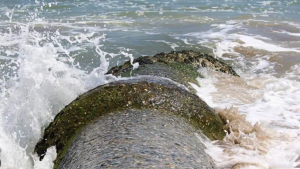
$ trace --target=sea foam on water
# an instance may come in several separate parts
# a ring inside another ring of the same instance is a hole
[[[262,36],[244,35],[236,31],[240,30],[241,26],[238,22],[228,22],[229,26],[223,24],[214,26],[218,29],[196,34],[199,38],[210,39],[216,42],[216,46],[212,48],[216,57],[237,61],[242,66],[237,70],[242,78],[233,77],[206,69],[200,69],[199,72],[206,78],[202,79],[197,79],[200,86],[192,85],[197,91],[198,96],[207,102],[210,106],[214,107],[224,123],[228,126],[229,130],[224,140],[210,143],[207,143],[207,151],[214,159],[219,167],[224,168],[243,169],[247,168],[274,169],[285,169],[300,168],[299,148],[300,140],[300,106],[300,83],[296,76],[298,69],[298,64],[294,65],[284,74],[276,72],[276,67],[281,64],[282,59],[274,59],[272,57],[280,58],[281,52],[287,52],[287,55],[295,53],[299,53],[299,49],[282,47],[271,43],[270,39]],[[250,64],[244,61],[248,57]],[[207,43],[210,41],[206,40],[201,43]],[[227,54],[232,57],[223,57]]]
[[[300,139],[299,135],[300,131],[299,120],[299,93],[300,82],[291,81],[286,78],[278,79],[274,77],[270,77],[258,78],[260,77],[239,79],[224,74],[213,72],[209,70],[201,70],[202,74],[209,75],[203,81],[200,79],[198,80],[201,87],[195,88],[198,92],[198,95],[205,100],[208,98],[208,104],[211,103],[223,121],[228,127],[229,131],[224,140],[211,143],[207,143],[207,151],[214,159],[219,167],[231,168],[265,168],[272,169],[295,168],[299,167],[299,149]],[[231,85],[235,87],[226,87]]]
[[[2,67],[3,71],[9,72],[2,77],[0,83],[1,88],[0,123],[0,148],[1,168],[19,168],[52,168],[56,154],[55,147],[50,148],[44,161],[40,162],[38,157],[32,154],[35,145],[42,135],[42,131],[53,119],[56,114],[66,105],[86,90],[104,83],[104,74],[108,68],[101,69],[103,76],[93,76],[93,71],[90,75],[79,69],[78,65],[75,64],[73,58],[69,55],[73,48],[68,48],[60,42],[67,37],[60,35],[58,31],[51,35],[38,32],[34,30],[34,22],[26,24],[16,23],[11,29],[17,28],[19,31],[15,32],[1,33],[0,45],[6,47],[7,61],[4,67]],[[84,43],[88,39],[90,43],[95,39],[79,33],[78,37],[85,37]],[[78,39],[77,41],[67,41],[71,44],[80,43]],[[102,54],[97,44],[95,44],[98,53]],[[100,58],[105,61],[103,54]],[[104,67],[108,67],[108,65],[101,64]],[[10,21],[13,13],[10,13]],[[18,57],[12,57],[15,53]],[[97,80],[90,80],[93,78]]]
[[[56,154],[55,147],[49,148],[43,161],[40,161],[36,154],[31,154],[44,129],[61,109],[83,92],[116,78],[105,75],[112,60],[118,57],[132,61],[136,56],[132,54],[145,55],[187,47],[198,50],[200,45],[209,48],[216,57],[224,59],[233,65],[242,78],[234,77],[204,69],[198,70],[206,78],[198,79],[199,85],[191,84],[196,90],[199,96],[218,112],[229,131],[223,141],[204,142],[208,151],[219,167],[237,169],[289,169],[300,168],[299,160],[300,150],[300,97],[299,61],[297,57],[300,52],[299,41],[300,25],[291,17],[300,15],[293,7],[297,8],[297,1],[251,1],[246,3],[242,1],[208,1],[182,5],[180,1],[164,2],[141,1],[129,2],[105,1],[100,3],[95,1],[47,2],[35,0],[13,6],[5,2],[0,4],[0,142],[1,168],[8,169],[35,168],[52,168]],[[88,72],[81,67],[84,64],[93,65]],[[116,48],[119,52],[105,52],[107,47]],[[112,32],[107,39],[102,31]],[[105,47],[105,39],[112,40]],[[141,39],[146,32],[146,40]],[[139,68],[136,62],[133,68]],[[117,48],[120,42],[122,49]],[[167,48],[161,48],[163,43]],[[77,56],[82,56],[80,61]]]
[[[2,33],[0,40],[0,45],[6,47],[6,52],[7,56],[3,56],[8,60],[2,68],[3,72],[11,72],[4,75],[0,82],[1,89],[0,118],[0,149],[1,167],[6,169],[15,168],[21,169],[22,168],[52,168],[56,155],[56,151],[55,147],[49,148],[43,161],[40,161],[36,154],[32,154],[35,145],[40,138],[44,129],[53,119],[60,110],[82,93],[99,85],[106,83],[106,74],[109,64],[107,57],[114,57],[118,55],[123,55],[133,60],[132,55],[124,51],[116,54],[102,51],[99,42],[106,36],[92,32],[80,33],[70,36],[63,35],[57,30],[52,33],[46,29],[41,32],[35,31],[35,24],[43,23],[39,18],[26,24],[15,22],[10,30],[14,30],[7,33]],[[86,45],[91,45],[95,52],[101,64],[89,73],[80,69],[80,65],[74,61],[71,53],[75,51],[82,51]],[[9,12],[10,23],[14,12]],[[36,17],[40,10],[36,10]],[[134,64],[136,69],[138,64]]]

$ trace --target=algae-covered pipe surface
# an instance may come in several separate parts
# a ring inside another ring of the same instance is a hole
[[[132,66],[127,62],[123,65],[118,67],[112,68],[108,73],[118,76],[123,76],[128,77],[133,76],[137,77],[117,81],[97,87],[83,94],[67,106],[56,116],[54,120],[46,129],[43,137],[36,146],[35,150],[42,159],[49,147],[56,146],[57,152],[57,157],[55,161],[55,168],[72,168],[75,166],[67,167],[71,163],[76,164],[80,168],[98,168],[105,167],[122,168],[127,166],[127,168],[134,168],[139,166],[143,168],[175,167],[188,168],[199,165],[204,166],[214,167],[209,157],[204,153],[202,144],[195,140],[195,133],[203,134],[208,138],[212,140],[219,140],[223,138],[225,134],[225,127],[217,114],[203,101],[189,90],[188,81],[194,81],[198,74],[196,69],[204,65],[215,63],[217,65],[210,65],[211,68],[217,68],[217,71],[223,70],[226,73],[234,72],[231,67],[213,58],[203,54],[191,51],[183,51],[166,54],[164,53],[151,57],[141,57],[134,61],[140,63],[140,67],[132,71]],[[188,124],[183,126],[176,125],[167,120],[165,121],[155,120],[159,123],[155,128],[153,119],[166,119],[166,117],[178,121],[180,119]],[[171,141],[174,137],[178,137],[179,145],[184,145],[179,140],[188,137],[184,144],[189,145],[189,151],[185,152],[187,148],[179,149],[177,143]],[[157,157],[162,157],[157,166],[152,166]],[[169,145],[168,152],[160,147],[159,142],[162,145]],[[154,146],[150,142],[156,143],[155,153],[149,153]],[[118,131],[123,131],[122,126],[128,129],[128,133],[123,134]],[[202,151],[192,148],[197,143]],[[167,127],[163,127],[164,125],[174,126],[174,131]],[[164,139],[163,134],[168,133],[168,139]],[[143,146],[142,142],[148,141],[148,146]],[[145,116],[146,121],[142,123],[140,119]],[[93,130],[91,129],[102,126],[102,129]],[[140,154],[138,152],[143,149],[147,151]],[[205,161],[208,163],[197,162],[197,160]],[[153,129],[162,126],[158,131]],[[130,143],[122,142],[130,139]],[[80,157],[85,160],[75,160]],[[190,166],[184,165],[189,162]],[[190,162],[191,158],[195,163]],[[103,119],[109,119],[108,122]],[[125,116],[126,113],[131,115]],[[192,155],[187,155],[191,152]]]

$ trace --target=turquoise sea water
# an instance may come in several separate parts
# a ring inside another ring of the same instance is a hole
[[[164,0],[160,1],[146,0],[131,0],[125,1],[107,0],[3,0],[0,3],[0,148],[0,157],[3,168],[51,168],[51,158],[55,158],[55,152],[51,150],[53,157],[49,155],[48,161],[39,162],[32,152],[33,147],[42,134],[42,130],[62,108],[80,94],[98,85],[108,82],[104,73],[111,67],[142,55],[153,55],[157,53],[188,49],[209,53],[233,66],[242,77],[238,79],[213,73],[209,70],[199,70],[207,77],[199,81],[198,95],[214,108],[224,109],[234,106],[238,109],[230,113],[238,112],[245,115],[246,120],[253,124],[258,123],[262,128],[264,137],[258,137],[259,129],[227,136],[226,144],[218,143],[208,143],[208,151],[219,166],[229,168],[245,163],[247,167],[270,168],[296,168],[299,160],[300,149],[295,147],[300,141],[300,81],[300,0],[289,1],[277,0],[271,1],[249,0],[208,0],[204,1],[188,0]],[[235,116],[232,121],[240,118]]]

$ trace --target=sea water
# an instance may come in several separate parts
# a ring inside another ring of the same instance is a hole
[[[226,119],[231,131],[222,141],[204,142],[207,147],[206,152],[210,154],[220,168],[240,169],[244,168],[277,169],[285,169],[300,168],[300,23],[300,0],[280,0],[267,1],[255,0],[184,0],[129,0],[125,1],[113,0],[1,0],[0,5],[0,150],[1,168],[9,169],[34,168],[52,168],[56,153],[55,147],[50,147],[43,161],[39,161],[37,155],[33,153],[34,146],[41,137],[44,129],[61,109],[79,95],[92,88],[108,82],[113,79],[105,74],[108,69],[140,56],[185,49],[205,52],[224,60],[234,68],[241,77],[238,78],[204,69],[198,70],[206,78],[198,80],[199,84],[191,84],[197,91],[198,95]]]

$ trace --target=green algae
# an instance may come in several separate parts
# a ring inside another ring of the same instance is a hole
[[[231,66],[223,62],[223,61],[212,56],[204,53],[192,51],[193,50],[184,50],[182,51],[175,51],[168,53],[160,53],[152,57],[150,56],[145,56],[134,59],[133,63],[137,62],[141,65],[148,65],[158,63],[166,63],[164,64],[173,63],[179,63],[183,65],[191,66],[195,69],[197,70],[200,68],[208,68],[213,70],[218,71],[235,76],[239,76],[234,70]],[[129,70],[132,70],[132,66],[130,62],[129,61],[122,64],[124,65],[114,67],[109,70],[107,74],[119,75],[123,72],[125,72]]]
[[[154,56],[155,58],[164,60],[166,62],[175,62],[193,66],[196,69],[203,68],[203,67],[218,71],[235,76],[239,76],[233,69],[233,68],[222,61],[210,55],[204,53],[192,51],[193,50],[184,50],[182,51],[175,51],[168,53],[161,53]]]
[[[54,168],[58,168],[58,166],[74,137],[85,127],[101,116],[113,112],[129,109],[156,109],[162,112],[171,112],[176,115],[186,118],[193,126],[200,130],[209,138],[213,140],[221,140],[225,135],[225,128],[219,116],[204,102],[200,98],[186,90],[176,85],[171,85],[164,79],[151,80],[155,77],[150,78],[152,79],[131,80],[115,82],[98,87],[80,96],[66,107],[56,116],[54,120],[46,129],[44,133],[44,137],[39,141],[35,148],[35,150],[42,160],[48,147],[56,146],[57,150],[57,156]],[[208,55],[199,52],[189,51],[183,51],[179,52],[161,53],[152,57],[148,56],[144,56],[136,59],[132,62],[138,62],[140,66],[134,71],[129,61],[120,66],[117,66],[109,70],[107,74],[112,74],[116,76],[129,77],[140,75],[146,75],[157,76],[167,78],[186,86],[190,89],[188,82],[197,83],[196,78],[201,76],[197,70],[202,67],[207,67],[214,70],[230,74],[234,76],[238,76],[232,68],[224,63]]]
[[[176,62],[168,62],[168,64],[171,68],[175,69],[180,72],[181,72],[182,76],[189,76],[189,78],[194,79],[196,79],[198,77],[203,78],[203,76],[196,70],[195,69],[195,68],[189,65],[184,64]]]
[[[144,56],[134,60],[134,63],[137,62],[139,63],[139,67],[137,69],[133,70],[132,71],[132,66],[129,61],[124,64],[125,65],[115,67],[111,69],[108,73],[108,74],[112,74],[116,76],[127,77],[131,77],[141,75],[147,75],[163,77],[171,79],[174,81],[179,83],[187,87],[191,90],[193,90],[193,88],[189,85],[189,81],[190,82],[197,84],[196,78],[199,77],[203,78],[202,77],[197,70],[192,65],[184,64],[173,61],[164,61],[164,60],[153,57],[148,56]]]
[[[134,70],[129,60],[122,65],[114,67],[109,70],[106,74],[112,74],[116,76],[127,77],[142,75],[151,75],[156,76],[165,77],[184,85],[193,91],[193,88],[188,83],[191,82],[197,84],[196,77],[204,78],[197,70],[200,68],[208,68],[213,70],[218,71],[235,76],[239,76],[233,69],[232,67],[210,55],[199,52],[188,50],[181,51],[175,51],[168,53],[160,53],[152,57],[150,56],[144,56],[134,59],[133,63],[138,62],[140,66]]]
[[[144,80],[131,83],[121,83],[119,82],[98,87],[82,95],[62,110],[55,118],[45,131],[43,139],[36,146],[35,150],[42,158],[48,147],[56,145],[58,155],[55,162],[56,168],[62,159],[71,141],[81,129],[96,119],[111,112],[129,109],[141,109],[148,108],[160,110],[164,112],[168,111],[187,119],[197,128],[202,130],[207,137],[213,140],[217,139],[221,139],[225,136],[223,123],[220,119],[208,105],[196,96],[178,87],[156,83],[148,82]]]

